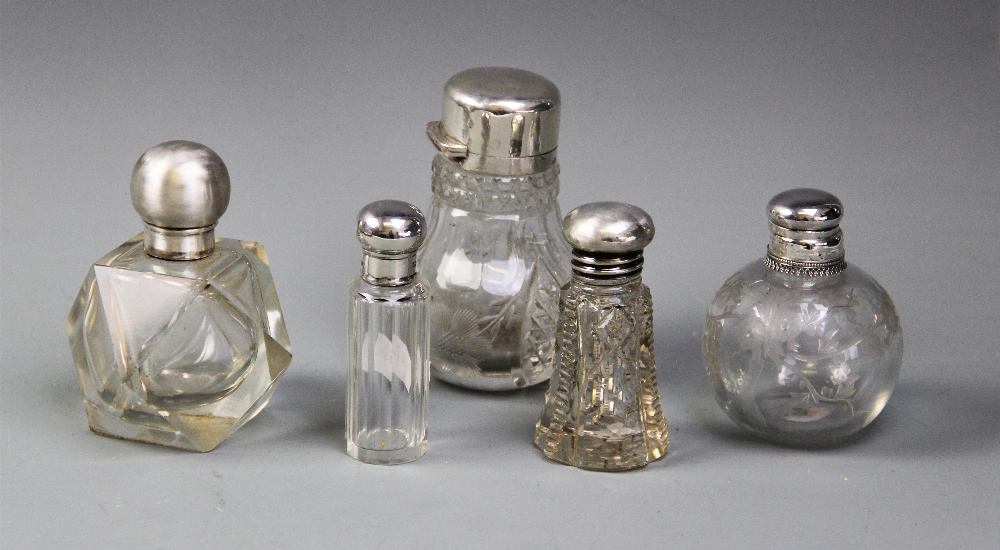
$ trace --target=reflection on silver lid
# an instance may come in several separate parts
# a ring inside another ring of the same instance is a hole
[[[428,124],[427,133],[432,142],[442,153],[465,169],[504,175],[521,175],[543,171],[553,163],[558,140],[560,101],[560,92],[552,82],[537,74],[521,69],[501,67],[482,67],[465,70],[451,77],[445,85],[442,119]]]

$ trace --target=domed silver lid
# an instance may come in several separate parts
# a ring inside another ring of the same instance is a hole
[[[643,262],[642,251],[653,239],[656,230],[650,215],[637,206],[618,202],[595,202],[583,205],[571,211],[564,219],[562,225],[563,236],[572,247],[572,266],[576,273],[592,279],[618,279],[640,273]]]
[[[394,200],[378,200],[367,205],[359,211],[356,235],[365,252],[363,262],[363,275],[365,279],[374,284],[394,286],[407,283],[416,273],[416,254],[424,238],[425,217],[418,208],[406,202]]]
[[[521,175],[542,172],[554,163],[559,131],[560,93],[555,84],[540,75],[521,69],[501,67],[481,67],[464,70],[450,78],[445,85],[442,119],[428,124],[427,133],[433,144],[448,158],[465,169],[499,175]]]
[[[800,188],[786,191],[774,196],[768,203],[768,215],[771,223],[787,229],[812,231],[826,231],[837,227],[843,215],[843,206],[838,198],[832,194],[821,190],[808,188]]]
[[[144,242],[146,253],[169,260],[190,260],[210,255],[214,248],[214,227],[228,207],[230,196],[230,183],[228,171],[222,159],[211,149],[199,143],[179,140],[165,142],[148,149],[137,161],[133,170],[130,187],[133,205],[145,224]]]
[[[840,200],[832,194],[818,189],[802,188],[785,191],[774,196],[768,203],[767,210],[772,235],[765,263],[771,268],[784,273],[806,276],[823,276],[837,274],[847,266],[844,260],[843,235],[839,225],[843,215],[843,206]]]

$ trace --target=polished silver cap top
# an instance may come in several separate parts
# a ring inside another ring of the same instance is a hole
[[[801,188],[786,191],[774,196],[769,202],[767,208],[771,237],[765,262],[768,267],[783,273],[812,277],[833,275],[842,271],[846,266],[844,259],[843,234],[839,226],[844,213],[841,201],[833,194],[817,189]]]
[[[596,202],[583,205],[569,212],[562,223],[562,230],[565,238],[573,248],[591,252],[608,253],[624,253],[640,251],[652,241],[655,230],[653,222],[648,213],[636,206],[618,202]]]
[[[365,279],[374,284],[387,285],[398,285],[407,283],[416,273],[416,254],[424,238],[425,217],[418,208],[406,202],[394,200],[379,200],[366,205],[358,214],[357,230],[356,234],[364,249],[363,272]]]
[[[450,78],[445,85],[442,119],[428,124],[427,133],[432,142],[444,155],[466,169],[501,175],[519,175],[541,172],[553,164],[558,141],[560,101],[560,91],[551,81],[537,74],[521,69],[501,67],[482,67],[464,70]]]
[[[391,200],[378,200],[367,205],[359,212],[358,219],[357,236],[366,252],[385,255],[412,254],[416,252],[423,240],[425,220],[421,211],[416,207],[403,201]]]
[[[228,207],[230,196],[230,183],[228,171],[221,158],[209,148],[199,143],[178,140],[165,142],[148,149],[135,163],[130,184],[132,204],[146,225],[146,253],[166,259],[187,260],[208,256],[214,247],[214,227]]]
[[[768,215],[771,223],[789,229],[815,231],[821,231],[831,229],[839,225],[843,214],[843,206],[840,200],[832,194],[821,190],[808,188],[800,188],[786,191],[774,196],[768,203]]]
[[[572,267],[576,273],[591,279],[615,280],[639,273],[643,262],[642,251],[653,239],[655,229],[651,216],[639,207],[619,202],[595,202],[583,205],[569,212],[562,224],[563,235],[572,248]]]

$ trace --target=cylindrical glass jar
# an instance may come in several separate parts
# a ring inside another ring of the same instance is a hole
[[[428,371],[426,367],[428,339],[426,323],[427,284],[420,276],[401,286],[374,285],[358,275],[352,283],[350,289],[349,321],[351,328],[349,346],[350,369],[348,379],[346,433],[348,454],[358,460],[374,464],[399,464],[417,459],[425,453],[427,446]]]

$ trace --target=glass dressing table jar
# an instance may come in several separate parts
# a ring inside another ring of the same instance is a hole
[[[560,103],[559,91],[550,80],[521,69],[486,67],[466,70],[454,76],[445,84],[443,118],[428,125],[428,136],[440,152],[432,164],[433,199],[428,222],[429,234],[419,257],[420,272],[429,280],[432,375],[454,385],[480,390],[510,390],[545,382],[554,370],[554,346],[560,287],[570,279],[569,248],[561,236],[559,207],[557,203],[559,167],[556,158]]]

